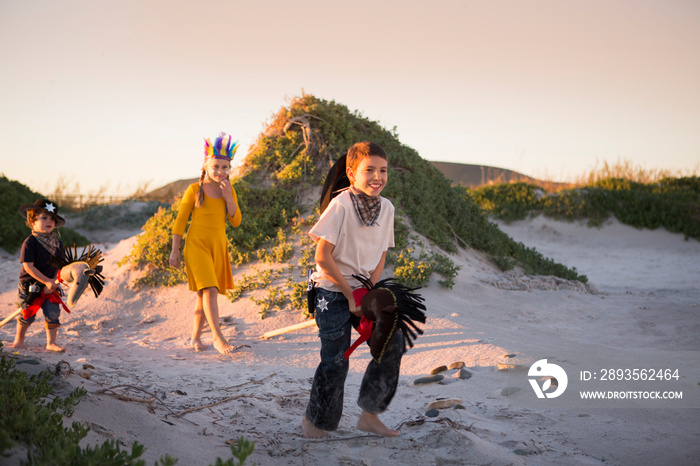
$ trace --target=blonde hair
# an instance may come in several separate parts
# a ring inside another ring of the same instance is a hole
[[[203,166],[201,175],[199,181],[199,190],[195,203],[195,207],[201,207],[204,201],[204,199],[203,182],[206,176],[206,170]]]

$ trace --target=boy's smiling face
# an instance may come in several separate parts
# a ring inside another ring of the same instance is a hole
[[[388,176],[387,174],[388,168],[387,160],[378,156],[368,156],[363,158],[355,169],[348,167],[346,171],[349,179],[356,190],[360,191],[369,196],[375,197],[379,196],[387,182]]]
[[[36,219],[32,224],[32,230],[39,233],[46,234],[50,233],[54,230],[56,223],[54,217],[50,214],[46,212],[41,212],[37,214]]]

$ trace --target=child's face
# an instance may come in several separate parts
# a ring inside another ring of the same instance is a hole
[[[205,168],[207,176],[214,182],[219,183],[223,181],[228,178],[230,169],[230,162],[225,160],[218,159],[212,158],[206,163]]]
[[[32,223],[32,227],[33,231],[40,233],[45,234],[51,233],[54,229],[56,223],[54,217],[50,213],[42,212],[37,215],[36,220]]]
[[[360,191],[367,195],[375,197],[379,196],[387,182],[388,177],[387,173],[388,167],[387,160],[378,156],[369,156],[362,159],[355,170],[349,167],[346,171],[349,179],[355,189]]]

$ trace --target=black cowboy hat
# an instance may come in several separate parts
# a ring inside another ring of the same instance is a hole
[[[55,227],[58,228],[65,224],[65,219],[58,215],[58,205],[50,200],[44,199],[40,199],[31,204],[25,204],[21,205],[18,209],[19,214],[26,219],[27,217],[27,212],[30,210],[43,210],[53,215],[55,219]]]

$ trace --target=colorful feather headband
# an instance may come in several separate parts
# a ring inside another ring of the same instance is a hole
[[[238,142],[232,142],[231,136],[223,132],[222,131],[215,141],[213,145],[209,138],[205,139],[204,154],[205,152],[205,161],[211,158],[214,158],[224,160],[231,161],[239,146]]]

